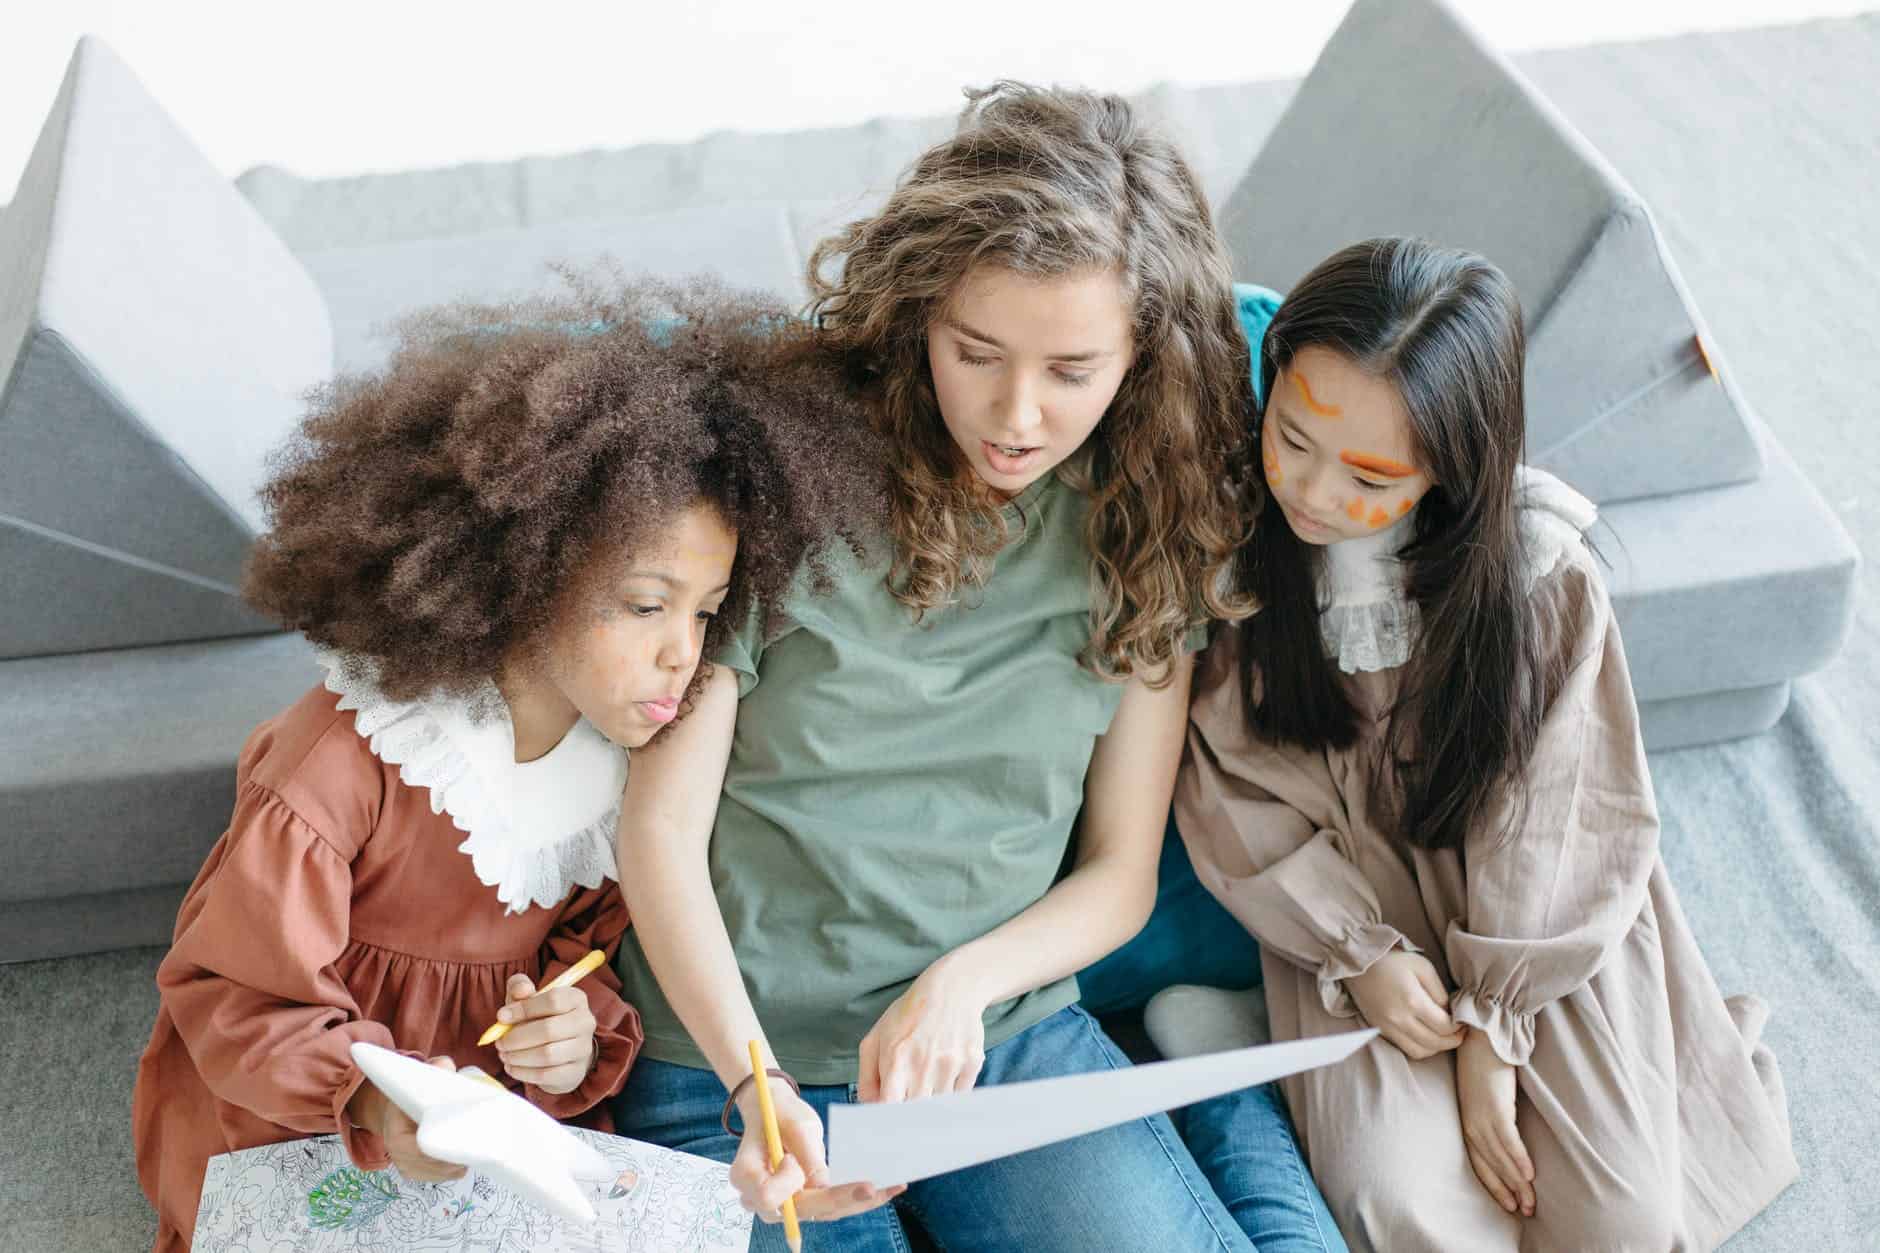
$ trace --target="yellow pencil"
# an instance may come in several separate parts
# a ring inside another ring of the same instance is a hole
[[[538,993],[571,986],[606,962],[605,952],[599,950],[593,950],[540,989]],[[512,1028],[512,1024],[499,1022],[489,1027],[478,1040],[479,1047],[491,1044],[505,1036]]]
[[[777,1119],[759,1041],[752,1040],[749,1045],[753,1074],[763,1120],[770,1166],[773,1171],[781,1165],[784,1156]],[[786,1198],[781,1207],[787,1245],[792,1253],[801,1253],[802,1238],[793,1198]]]

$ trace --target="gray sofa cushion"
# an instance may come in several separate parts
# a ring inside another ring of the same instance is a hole
[[[0,231],[0,544],[8,557],[8,606],[0,615],[0,659],[75,647],[123,646],[268,629],[233,599],[248,541],[262,521],[256,495],[267,454],[298,418],[301,393],[331,370],[331,340],[324,302],[298,262],[103,44],[89,37],[80,43]]]
[[[1696,348],[1703,327],[1644,205],[1619,176],[1507,60],[1479,40],[1441,0],[1357,0],[1224,208],[1222,225],[1241,277],[1285,290],[1321,258],[1353,240],[1384,234],[1416,234],[1483,253],[1505,269],[1521,294],[1529,333],[1528,398],[1530,458],[1600,502],[1743,481],[1758,474],[1759,461],[1718,347],[1705,339],[1716,378]]]
[[[0,913],[15,902],[188,883],[230,818],[237,754],[251,731],[320,681],[321,670],[299,636],[275,635],[0,662],[6,716],[0,719],[0,830],[9,873],[0,878]],[[92,942],[83,935],[67,935],[59,941],[83,952]]]
[[[250,169],[236,184],[296,253],[612,219],[729,203],[855,201],[872,203],[882,197],[923,148],[952,132],[951,114],[916,119],[878,119],[855,126],[776,134],[714,134],[687,145],[659,144],[421,170],[311,180],[269,165]],[[1285,80],[1191,88],[1157,86],[1131,98],[1141,109],[1175,135],[1213,203],[1220,204],[1242,174],[1297,85]]]
[[[802,296],[801,265],[788,206],[778,203],[753,203],[671,211],[608,222],[575,222],[438,239],[372,244],[307,253],[301,259],[324,293],[334,324],[336,365],[346,371],[381,365],[391,345],[384,331],[394,319],[421,307],[458,300],[496,301],[542,294],[562,287],[550,265],[562,262],[585,270],[610,260],[627,273],[648,272],[672,279],[699,272],[714,273],[732,285],[772,292],[795,304]]]
[[[1758,480],[1726,487],[1604,506],[1593,539],[1611,565],[1608,578],[1640,701],[1657,701],[1764,686],[1806,674],[1823,666],[1843,646],[1852,624],[1859,552],[1850,536],[1786,451],[1755,421],[1767,468]]]

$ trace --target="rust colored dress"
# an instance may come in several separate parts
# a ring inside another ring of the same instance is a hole
[[[478,1067],[513,1087],[493,1046],[479,1049],[475,1041],[504,1004],[507,978],[521,972],[540,984],[595,947],[613,954],[629,922],[612,871],[613,813],[579,829],[543,834],[530,790],[563,798],[544,805],[565,820],[570,791],[592,797],[624,780],[624,756],[584,723],[540,763],[501,762],[510,731],[505,717],[477,727],[434,706],[388,704],[358,685],[341,694],[318,687],[253,733],[241,754],[234,814],[180,907],[172,948],[158,970],[160,1011],[138,1071],[132,1129],[140,1184],[159,1213],[158,1253],[189,1247],[207,1159],[215,1154],[306,1136],[339,1133],[355,1165],[380,1170],[390,1163],[378,1136],[350,1126],[344,1108],[363,1079],[347,1050],[356,1040]],[[523,1086],[527,1098],[557,1118],[607,1130],[607,1099],[621,1088],[641,1042],[640,1025],[609,964],[581,982],[596,1021],[597,1061],[580,1087],[560,1096]]]
[[[1778,1068],[1759,1035],[1767,1012],[1752,998],[1721,995],[1682,912],[1658,850],[1659,823],[1621,642],[1601,577],[1579,534],[1592,522],[1592,507],[1556,480],[1528,472],[1522,516],[1544,646],[1566,656],[1571,668],[1551,698],[1528,772],[1530,807],[1506,839],[1485,830],[1456,851],[1407,847],[1370,795],[1415,613],[1402,597],[1388,541],[1351,540],[1328,549],[1320,630],[1361,719],[1358,740],[1350,748],[1309,750],[1254,739],[1243,718],[1236,631],[1224,631],[1198,668],[1188,747],[1174,798],[1178,825],[1202,882],[1259,939],[1273,1039],[1316,1038],[1362,1025],[1345,982],[1397,947],[1423,953],[1451,988],[1453,1017],[1481,1031],[1518,1074],[1517,1125],[1535,1167],[1536,1216],[1525,1220],[1503,1212],[1471,1173],[1461,1136],[1453,1052],[1417,1062],[1380,1037],[1347,1062],[1282,1081],[1304,1149],[1333,1215],[1353,1247],[1398,1253],[1536,1250],[1631,1253],[1715,1249],[1797,1177]]]

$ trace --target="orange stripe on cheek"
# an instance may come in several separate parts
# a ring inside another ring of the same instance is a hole
[[[1413,467],[1391,459],[1364,453],[1341,450],[1340,459],[1344,464],[1379,475],[1392,478],[1405,478],[1414,476],[1416,471]]]
[[[1400,502],[1397,512],[1399,517],[1408,514],[1414,506],[1416,502],[1407,498]]]
[[[1375,507],[1367,519],[1370,526],[1374,528],[1382,527],[1391,520],[1388,512],[1381,507]]]
[[[1346,507],[1347,516],[1354,521],[1362,521],[1364,517],[1364,506],[1361,500],[1353,499]]]
[[[1338,406],[1322,404],[1313,396],[1307,379],[1299,370],[1293,369],[1291,375],[1309,410],[1320,416],[1335,418],[1342,416],[1342,408]]]

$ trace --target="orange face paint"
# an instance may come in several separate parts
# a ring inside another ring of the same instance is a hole
[[[1381,507],[1375,507],[1372,511],[1367,520],[1370,526],[1374,528],[1382,527],[1391,520],[1388,512]]]
[[[1369,454],[1347,450],[1340,453],[1340,460],[1345,464],[1361,470],[1387,478],[1405,478],[1414,476],[1416,472],[1415,468],[1394,460]]]
[[[1400,502],[1397,512],[1399,517],[1408,514],[1414,506],[1416,501],[1406,498]]]
[[[1362,521],[1364,517],[1364,503],[1360,500],[1353,498],[1346,507],[1346,514],[1354,521]]]
[[[1275,451],[1269,447],[1264,451],[1264,466],[1269,482],[1277,486],[1282,480],[1282,474]]]
[[[1342,407],[1322,404],[1316,400],[1311,391],[1308,381],[1302,372],[1294,368],[1290,373],[1308,408],[1313,413],[1324,417],[1337,418],[1342,416]]]

